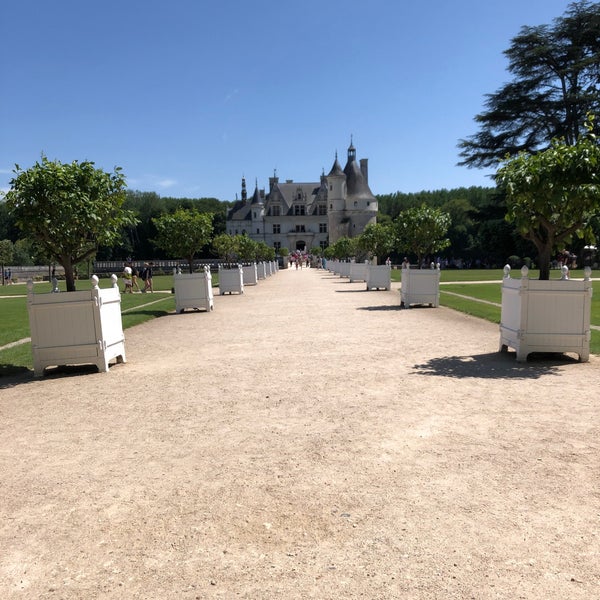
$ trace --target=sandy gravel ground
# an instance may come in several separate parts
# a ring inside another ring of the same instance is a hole
[[[441,308],[399,309],[399,291],[376,292],[318,270],[282,271],[240,295],[215,296],[215,311],[168,316],[126,331],[127,364],[113,366],[108,374],[74,373],[0,380],[0,599],[408,599],[591,599],[600,597],[600,358],[583,365],[567,357],[547,356],[519,365],[512,353],[499,355],[497,326]]]

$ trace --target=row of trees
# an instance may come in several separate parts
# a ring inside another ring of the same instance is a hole
[[[408,208],[399,214],[394,220],[383,223],[370,224],[365,229],[362,234],[354,238],[342,237],[324,250],[325,258],[345,259],[353,256],[360,261],[376,257],[380,261],[391,253],[408,254],[416,258],[417,264],[421,267],[426,260],[433,259],[435,254],[449,247],[450,241],[446,236],[451,223],[450,215],[439,209],[431,207],[424,203],[420,206]]]

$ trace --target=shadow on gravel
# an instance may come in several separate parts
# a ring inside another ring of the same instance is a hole
[[[404,309],[399,305],[390,305],[370,306],[358,307],[357,310],[374,311],[399,311]]]
[[[460,378],[507,379],[537,379],[543,376],[560,374],[559,367],[564,365],[578,363],[577,359],[565,354],[551,353],[534,353],[530,355],[526,363],[518,363],[514,352],[495,352],[486,354],[469,356],[454,356],[433,358],[425,363],[414,365],[412,374]]]

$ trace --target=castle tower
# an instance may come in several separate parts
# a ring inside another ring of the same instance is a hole
[[[327,189],[329,244],[333,243],[346,234],[343,227],[344,223],[346,187],[346,177],[338,161],[337,152],[336,153],[334,163],[329,173],[325,178]]]
[[[264,235],[264,203],[256,180],[255,188],[251,202],[251,209],[252,231],[252,235]]]
[[[376,222],[378,206],[377,200],[371,191],[368,184],[368,159],[362,159],[359,164],[356,158],[356,150],[351,140],[348,150],[348,159],[344,171],[346,178],[347,191],[345,199],[345,217],[347,221],[348,230],[347,237],[354,237],[360,234],[368,224]]]

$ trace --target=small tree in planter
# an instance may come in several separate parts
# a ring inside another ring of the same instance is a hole
[[[256,245],[258,244],[247,235],[237,235],[236,238],[237,256],[238,254],[239,259],[245,262],[254,262],[256,255]]]
[[[389,224],[374,223],[367,225],[362,233],[358,238],[357,246],[376,262],[383,257],[385,257],[392,251],[394,243],[394,237],[393,232]]]
[[[541,280],[548,280],[553,252],[561,248],[575,236],[594,242],[593,232],[590,224],[592,219],[600,210],[600,147],[592,132],[592,118],[588,126],[590,133],[573,145],[569,145],[562,140],[554,140],[549,149],[536,154],[521,153],[506,160],[495,176],[499,187],[505,191],[507,204],[507,220],[514,224],[524,238],[533,242],[538,251],[538,262]]]
[[[283,268],[287,268],[288,264],[289,249],[286,247],[281,247],[277,252],[278,256],[282,259]]]
[[[175,212],[152,219],[157,231],[157,237],[152,241],[156,246],[163,249],[173,257],[186,259],[188,264],[188,273],[174,273],[173,277],[176,308],[176,312],[182,313],[186,308],[198,309],[203,307],[207,312],[213,309],[212,279],[209,268],[205,267],[202,272],[195,273],[193,266],[195,256],[210,240],[213,229],[213,213],[204,213],[191,209],[178,208]]]
[[[400,213],[395,222],[398,248],[402,253],[409,252],[416,254],[418,265],[422,270],[424,258],[451,245],[450,241],[445,237],[451,224],[451,219],[449,215],[439,209],[423,204],[419,207],[414,207]],[[401,291],[401,305],[407,307],[413,304],[428,304],[435,307],[439,306],[439,288],[440,274],[438,265],[436,269],[412,271],[408,268],[402,268]]]
[[[237,244],[237,251],[239,259],[245,263],[242,268],[243,274],[243,281],[245,285],[255,285],[258,281],[258,272],[257,265],[255,261],[257,243],[245,234],[235,236]]]
[[[224,233],[215,237],[212,242],[213,248],[219,257],[227,263],[230,263],[234,261],[238,254],[238,239],[240,236],[234,236]]]
[[[100,245],[109,246],[119,239],[123,227],[137,223],[132,213],[123,209],[125,198],[125,179],[118,167],[110,174],[95,167],[93,162],[74,162],[67,164],[49,160],[43,155],[41,161],[25,171],[16,165],[15,176],[11,181],[11,189],[6,195],[7,204],[19,227],[38,242],[47,254],[64,268],[67,292],[76,291],[74,268],[76,264],[85,261],[94,255]]]
[[[86,260],[95,254],[99,245],[109,245],[119,238],[123,226],[135,224],[133,214],[123,209],[125,180],[118,167],[113,174],[97,169],[90,161],[65,164],[42,157],[42,161],[24,171],[17,166],[11,189],[7,194],[7,203],[21,229],[29,234],[50,258],[63,265],[68,294],[34,294],[32,281],[29,285],[28,308],[34,369],[34,375],[41,376],[47,366],[94,363],[100,371],[107,371],[110,359],[116,358],[118,362],[125,362],[124,337],[122,327],[120,293],[115,281],[113,288],[99,290],[97,277],[93,276],[93,289],[86,291],[75,291],[75,264]]]
[[[507,200],[507,220],[515,224],[522,235],[537,246],[540,280],[529,280],[527,267],[522,267],[522,279],[510,279],[510,268],[506,266],[502,289],[502,308],[500,328],[500,349],[515,348],[518,361],[524,361],[530,352],[574,352],[583,362],[589,358],[591,296],[590,269],[583,281],[568,280],[568,270],[564,266],[563,280],[549,280],[552,252],[571,240],[574,235],[593,241],[593,233],[589,223],[600,210],[600,147],[592,132],[592,118],[588,123],[588,134],[571,146],[562,140],[554,140],[548,149],[533,155],[522,153],[506,160],[495,176],[498,184],[505,192]]]
[[[160,217],[152,219],[157,231],[157,237],[152,241],[156,246],[163,249],[171,256],[185,258],[188,264],[189,273],[193,273],[193,267],[194,257],[205,245],[209,243],[213,232],[213,213],[202,213],[196,210],[180,208],[173,213],[161,215]]]
[[[401,212],[395,220],[396,246],[400,253],[414,253],[417,257],[417,264],[422,267],[424,258],[446,248],[450,245],[450,241],[446,236],[451,224],[450,216],[439,209],[423,204],[419,207],[413,207]]]

